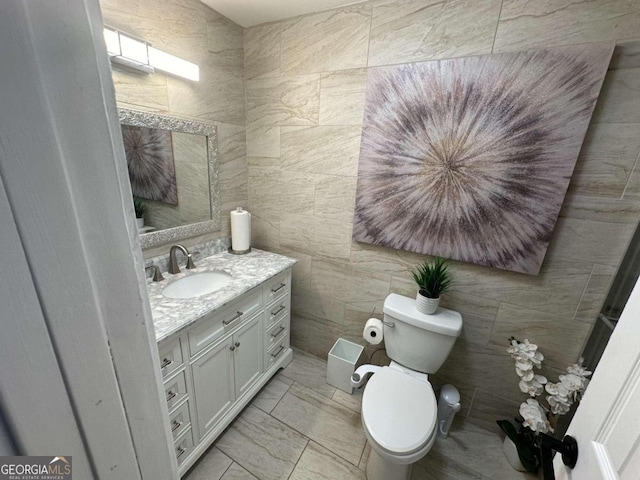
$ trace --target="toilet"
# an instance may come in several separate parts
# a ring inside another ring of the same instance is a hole
[[[428,374],[436,372],[445,361],[462,329],[462,316],[457,312],[440,307],[432,316],[417,312],[414,299],[391,293],[385,300],[384,307],[383,333],[387,355],[393,360],[389,366],[361,365],[352,376],[352,386],[361,387],[368,375],[372,375],[365,387],[362,402],[362,420],[364,431],[371,448],[366,470],[367,480],[409,480],[412,465],[427,454],[435,441],[437,430],[437,401],[432,387],[428,379]]]

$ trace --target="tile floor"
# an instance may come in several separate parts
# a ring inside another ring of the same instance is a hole
[[[317,479],[340,480],[365,480],[365,468],[369,450],[361,425],[360,412],[361,394],[349,395],[326,384],[326,362],[295,350],[293,361],[269,382],[183,479],[188,480],[237,480],[241,479],[280,480],[312,480]],[[507,463],[501,450],[502,442],[498,436],[471,424],[457,421],[447,439],[438,439],[427,456],[413,467],[412,480],[483,480],[532,479],[537,477],[516,472]]]

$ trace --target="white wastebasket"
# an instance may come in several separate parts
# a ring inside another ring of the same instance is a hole
[[[364,347],[339,337],[334,345],[328,354],[327,369],[327,383],[347,393],[352,394],[353,390],[350,379],[356,368],[357,363],[364,349]]]

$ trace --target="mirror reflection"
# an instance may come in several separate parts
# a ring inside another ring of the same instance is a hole
[[[205,223],[212,229],[217,210],[214,201],[216,188],[215,167],[215,126],[144,112],[120,109],[120,118],[123,141],[139,231],[141,234]]]

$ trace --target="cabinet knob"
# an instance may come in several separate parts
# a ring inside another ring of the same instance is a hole
[[[236,347],[233,345],[231,345],[230,348],[231,351],[234,351]]]
[[[235,347],[239,347],[240,346],[240,342],[235,342]]]

